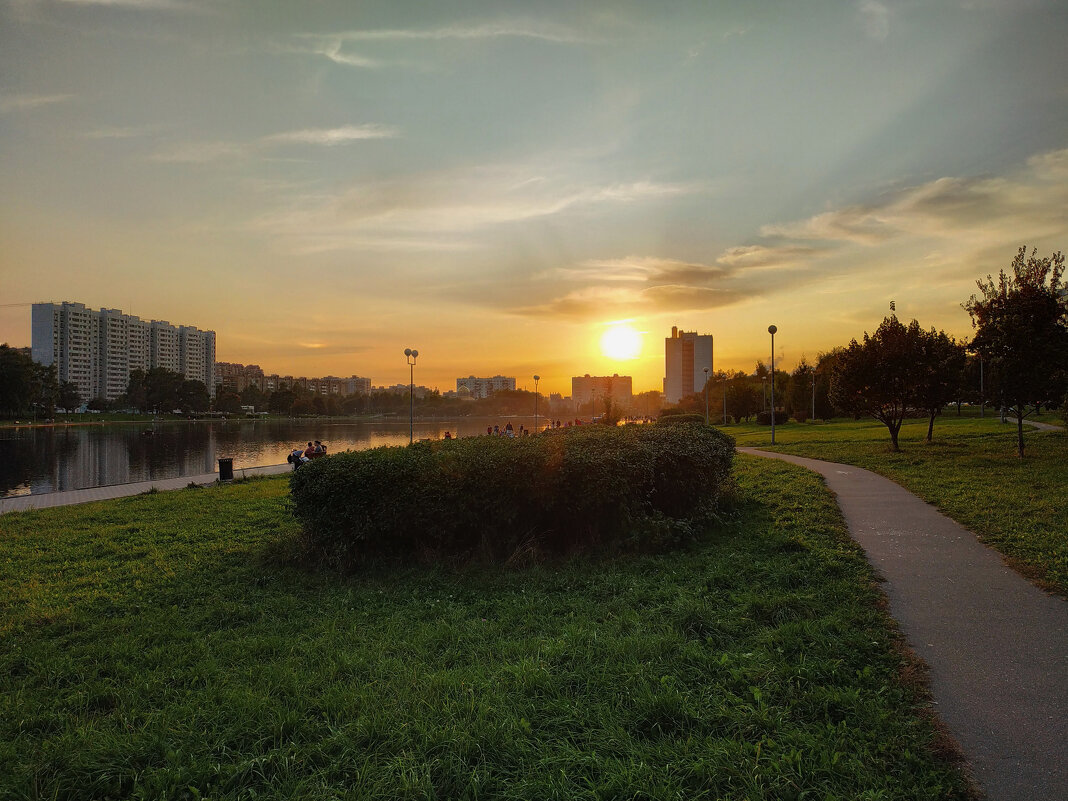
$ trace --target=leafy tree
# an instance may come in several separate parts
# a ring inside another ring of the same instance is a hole
[[[965,361],[964,346],[942,331],[937,331],[932,327],[930,331],[920,331],[920,345],[921,349],[919,382],[916,389],[916,405],[928,413],[927,443],[932,441],[934,419],[943,407],[958,396],[964,373]]]
[[[296,399],[295,393],[291,390],[287,388],[279,388],[271,393],[268,404],[269,411],[280,414],[288,413]]]
[[[846,411],[836,409],[830,398],[831,380],[834,366],[845,348],[837,347],[828,352],[819,352],[816,368],[816,414],[820,419],[829,420],[838,413],[843,413]]]
[[[316,414],[316,408],[311,397],[301,396],[294,400],[289,410],[289,414],[294,417],[299,416]]]
[[[6,344],[0,344],[0,414],[11,416],[20,414],[30,408],[33,402],[34,384],[34,365],[31,359],[17,349],[10,347]]]
[[[229,414],[237,414],[241,412],[242,401],[242,397],[236,393],[230,392],[217,396],[215,404],[216,411]]]
[[[790,377],[789,392],[789,398],[792,415],[800,422],[804,422],[810,418],[812,408],[813,378],[815,371],[803,355],[801,360]]]
[[[79,406],[81,401],[77,386],[73,382],[67,381],[59,385],[56,404],[60,407],[69,411]]]
[[[149,407],[147,396],[146,379],[146,375],[144,371],[138,369],[131,371],[126,392],[126,398],[128,405],[132,406],[142,412],[146,412]]]
[[[177,399],[177,405],[185,414],[206,412],[210,407],[210,399],[206,385],[200,380],[184,379],[178,386]]]
[[[916,407],[917,386],[921,383],[923,354],[921,341],[923,332],[915,319],[907,327],[893,315],[884,319],[873,334],[864,333],[863,344],[854,339],[839,355],[833,369],[831,387],[831,400],[836,406],[850,412],[869,415],[886,425],[890,434],[892,449],[899,452],[898,434],[907,409]]]
[[[1039,404],[1046,404],[1063,396],[1068,382],[1068,302],[1061,293],[1065,259],[1060,252],[1040,259],[1034,249],[1029,257],[1025,246],[1020,248],[1011,265],[1011,276],[1002,270],[996,280],[988,274],[986,281],[977,280],[980,295],[973,294],[964,307],[970,314],[976,333],[970,347],[981,355],[996,377],[1003,404],[1016,418],[1018,455],[1024,456],[1023,421]]]
[[[246,388],[241,391],[240,396],[241,403],[244,405],[251,405],[257,410],[261,410],[266,408],[268,403],[268,396],[254,384],[249,384]]]
[[[762,400],[761,395],[761,390],[751,377],[739,372],[729,382],[727,390],[727,404],[730,412],[732,412],[736,420],[744,419],[747,423],[760,408]]]

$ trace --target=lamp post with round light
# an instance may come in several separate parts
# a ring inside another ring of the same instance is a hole
[[[704,392],[706,404],[705,413],[705,424],[709,425],[709,413],[708,390],[708,380],[709,368],[705,367],[703,369],[705,376],[705,381]]]
[[[775,325],[769,325],[768,330],[771,336],[771,444],[775,445],[775,365],[774,338],[777,328]]]
[[[418,355],[418,350],[406,348],[404,354],[410,367],[410,445],[414,440],[414,367]]]
[[[535,424],[534,431],[536,435],[539,431],[539,414],[538,403],[539,399],[538,388],[538,383],[540,380],[540,375],[534,375],[533,378],[535,382]]]

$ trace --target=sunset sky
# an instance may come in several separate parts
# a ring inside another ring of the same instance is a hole
[[[30,302],[69,300],[218,331],[218,360],[260,364],[270,374],[369,376],[375,385],[408,382],[403,348],[420,350],[415,382],[449,390],[458,376],[506,374],[531,389],[569,392],[572,374],[631,374],[636,390],[661,389],[665,338],[673,326],[715,335],[717,368],[747,369],[771,355],[767,325],[777,324],[776,356],[788,366],[875,328],[894,299],[899,316],[968,336],[965,302],[979,277],[1008,266],[1020,245],[1037,246],[1041,255],[1068,248],[1068,11],[1064,0],[792,2],[223,2],[219,0],[0,0],[0,343],[30,345]],[[601,335],[618,320],[643,333],[640,358],[613,360],[601,353]]]

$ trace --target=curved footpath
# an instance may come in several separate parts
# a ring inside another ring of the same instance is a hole
[[[217,472],[141,482],[111,485],[84,489],[0,498],[0,514],[7,512],[63,506],[136,495],[146,492],[154,488],[160,491],[182,489],[193,483],[200,485],[208,485],[217,482],[218,478]],[[244,478],[257,475],[273,475],[287,472],[293,469],[288,463],[261,467],[243,468],[234,468],[235,478]]]
[[[1068,602],[1040,590],[1009,568],[998,553],[980,543],[972,533],[890,480],[858,467],[742,447],[739,452],[787,461],[820,473],[836,496],[852,537],[864,548],[869,561],[883,577],[891,611],[914,651],[930,665],[931,688],[938,712],[972,764],[974,775],[992,801],[1068,800]]]

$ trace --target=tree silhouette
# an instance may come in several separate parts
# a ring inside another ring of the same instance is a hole
[[[1040,404],[1055,403],[1064,397],[1068,376],[1068,305],[1061,281],[1066,260],[1060,252],[1040,259],[1034,249],[1028,257],[1026,246],[1020,248],[1011,265],[1011,275],[1001,270],[996,280],[991,276],[976,282],[981,294],[972,296],[964,306],[971,316],[976,333],[970,348],[981,354],[997,380],[1004,406],[1016,417],[1018,455],[1024,456],[1023,421]]]

